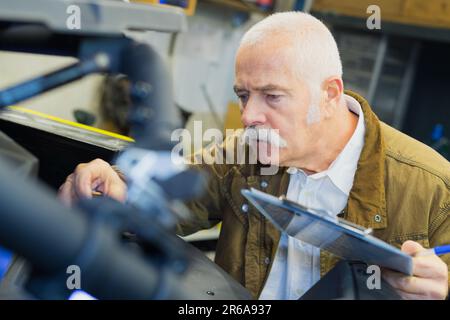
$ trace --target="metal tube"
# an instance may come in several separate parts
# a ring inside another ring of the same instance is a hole
[[[47,274],[64,274],[68,266],[80,264],[82,289],[99,299],[141,299],[166,298],[159,295],[158,283],[159,272],[150,260],[142,255],[124,246],[118,239],[117,231],[112,229],[105,224],[98,224],[92,225],[85,215],[73,209],[67,208],[57,201],[44,186],[32,181],[26,181],[17,177],[7,165],[0,162],[0,244],[4,246],[27,259],[34,268]],[[65,280],[60,284],[65,289]]]
[[[97,54],[96,56],[88,60],[73,64],[64,68],[49,73],[18,84],[0,91],[0,108],[9,106],[33,97],[50,90],[76,80],[90,74],[103,71],[107,69],[109,65],[109,57],[105,54]]]

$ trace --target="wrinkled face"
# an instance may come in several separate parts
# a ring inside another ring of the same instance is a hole
[[[312,150],[316,136],[320,129],[320,123],[314,124],[308,124],[308,112],[312,100],[309,88],[305,82],[301,80],[295,72],[295,60],[291,51],[284,46],[277,40],[275,44],[264,41],[253,46],[245,46],[240,48],[237,54],[235,73],[235,91],[240,100],[241,108],[241,119],[245,127],[253,126],[276,129],[281,137],[286,143],[286,147],[280,149],[272,143],[258,141],[258,160],[265,164],[272,164],[282,166],[289,166],[307,156]]]

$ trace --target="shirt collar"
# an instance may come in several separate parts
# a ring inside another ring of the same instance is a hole
[[[364,143],[365,127],[364,120],[364,116],[359,102],[351,96],[344,94],[344,98],[348,109],[359,116],[356,128],[352,136],[341,152],[326,171],[320,172],[309,176],[309,178],[318,179],[328,176],[335,186],[348,196],[353,185],[353,182],[358,162]],[[290,174],[295,174],[298,172],[304,172],[300,169],[291,167],[286,170]]]

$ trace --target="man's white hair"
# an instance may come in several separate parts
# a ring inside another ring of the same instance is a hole
[[[297,67],[303,79],[323,81],[330,76],[342,76],[342,66],[337,45],[334,38],[329,30],[321,21],[309,14],[298,11],[296,12],[286,12],[276,13],[271,15],[257,23],[246,32],[241,41],[241,46],[254,45],[265,40],[276,42],[278,38],[288,36],[291,41],[292,38],[292,49],[296,50],[295,53],[298,60]]]
[[[311,15],[300,11],[294,12],[283,12],[273,14],[253,25],[244,35],[239,46],[253,46],[264,41],[270,41],[277,42],[277,39],[288,37],[289,41],[292,41],[292,49],[296,58],[295,66],[291,66],[296,69],[299,77],[309,86],[312,97],[313,105],[317,104],[319,99],[318,95],[322,82],[327,78],[331,76],[337,76],[342,77],[342,65],[337,45],[335,40],[328,28],[319,20]],[[310,108],[311,122],[315,122],[315,118],[319,117],[317,105],[316,108]]]

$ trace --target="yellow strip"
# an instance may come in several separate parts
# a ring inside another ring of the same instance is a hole
[[[31,114],[47,119],[71,126],[76,127],[87,130],[93,132],[105,135],[130,142],[134,142],[134,139],[129,137],[111,132],[82,124],[75,122],[63,119],[33,110],[22,107],[15,106],[11,106],[10,109],[26,113]]]

